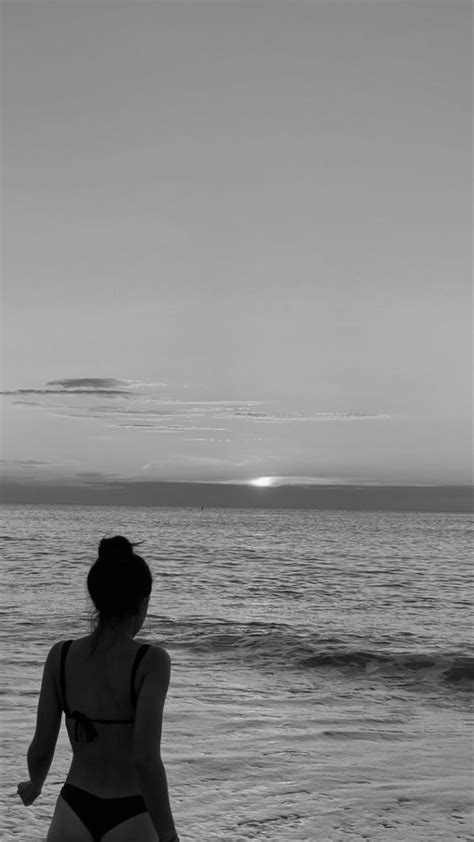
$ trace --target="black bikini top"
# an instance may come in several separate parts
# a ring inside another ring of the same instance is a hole
[[[134,718],[130,719],[103,719],[91,718],[77,710],[70,711],[67,702],[66,693],[65,670],[66,658],[70,647],[73,641],[69,640],[63,644],[61,652],[60,671],[60,684],[63,709],[67,719],[71,719],[75,720],[74,739],[79,742],[79,729],[82,725],[86,738],[86,742],[92,742],[97,738],[98,732],[93,723],[109,724],[130,723],[134,722]],[[138,667],[145,654],[149,647],[149,644],[142,644],[138,650],[133,663],[130,682],[130,694],[132,707],[135,712],[137,700],[137,696],[135,688],[135,679]]]

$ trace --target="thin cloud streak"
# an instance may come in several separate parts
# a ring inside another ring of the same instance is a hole
[[[64,390],[75,389],[82,389],[103,390],[121,388],[125,381],[112,378],[70,378],[66,379],[48,381],[47,386],[59,387]]]
[[[75,389],[97,391],[119,389],[123,391],[128,391],[132,388],[138,387],[147,388],[165,388],[169,384],[162,382],[153,382],[127,379],[107,378],[68,378],[64,379],[48,381],[46,386],[57,386],[64,390],[70,391]]]
[[[126,424],[122,425],[118,424],[105,424],[104,429],[135,430],[139,429],[144,432],[162,433],[163,432],[174,432],[172,433],[195,431],[226,432],[226,428],[218,427],[201,427],[181,425],[163,425],[157,426],[142,424]]]
[[[370,412],[346,412],[321,412],[304,414],[295,412],[277,413],[257,413],[251,412],[247,413],[239,412],[235,413],[234,417],[257,422],[274,423],[309,422],[340,421],[386,420],[389,420],[392,416],[384,413]]]
[[[136,380],[112,378],[68,378],[48,381],[44,388],[20,388],[9,390],[1,390],[0,395],[8,396],[21,395],[87,395],[91,396],[96,394],[102,396],[113,395],[137,397],[137,388],[145,389],[166,388],[169,384],[162,382],[151,382]]]
[[[133,384],[149,388],[165,386],[167,384],[147,384],[143,381],[134,381],[112,378],[71,378],[62,380],[49,381],[47,385],[60,388],[20,389],[0,393],[5,396],[20,396],[23,400],[13,401],[14,405],[41,408],[55,416],[112,422],[103,426],[133,430],[155,429],[159,432],[166,429],[161,420],[180,419],[182,430],[203,429],[187,426],[186,419],[194,421],[201,418],[211,421],[230,422],[235,421],[262,424],[329,423],[390,420],[392,415],[377,411],[338,411],[304,412],[296,410],[281,410],[260,400],[198,399],[193,400],[170,396],[162,397],[118,387]],[[111,404],[101,405],[94,402],[96,397],[116,400]],[[45,397],[45,402],[24,400],[31,395]],[[65,397],[72,397],[73,405],[64,402]],[[228,429],[211,427],[207,429]]]
[[[59,394],[63,396],[66,394],[71,395],[91,395],[98,394],[102,396],[107,395],[116,395],[125,396],[131,393],[126,390],[114,389],[104,389],[99,388],[95,389],[83,388],[78,388],[74,389],[22,389],[1,391],[0,395],[6,396],[23,395],[52,395]]]

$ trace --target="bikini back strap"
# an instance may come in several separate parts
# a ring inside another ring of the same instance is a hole
[[[72,643],[72,639],[64,642],[61,650],[60,671],[60,690],[63,707],[63,709],[67,716],[69,715],[69,709],[67,703],[66,693],[65,670],[65,664],[67,655],[70,647]]]
[[[139,649],[135,657],[132,669],[130,685],[130,693],[133,710],[135,710],[137,701],[137,695],[135,687],[135,680],[138,667],[150,645],[148,644],[143,644]]]

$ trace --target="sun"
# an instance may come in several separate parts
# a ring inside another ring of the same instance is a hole
[[[259,477],[250,481],[250,485],[251,484],[258,487],[268,487],[274,485],[274,477],[264,476],[263,477]]]

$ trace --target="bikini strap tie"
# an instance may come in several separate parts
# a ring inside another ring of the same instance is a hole
[[[75,720],[74,731],[74,738],[76,742],[79,742],[79,730],[81,726],[83,729],[88,743],[93,742],[99,733],[88,716],[77,710],[74,711],[70,712],[68,718]]]

